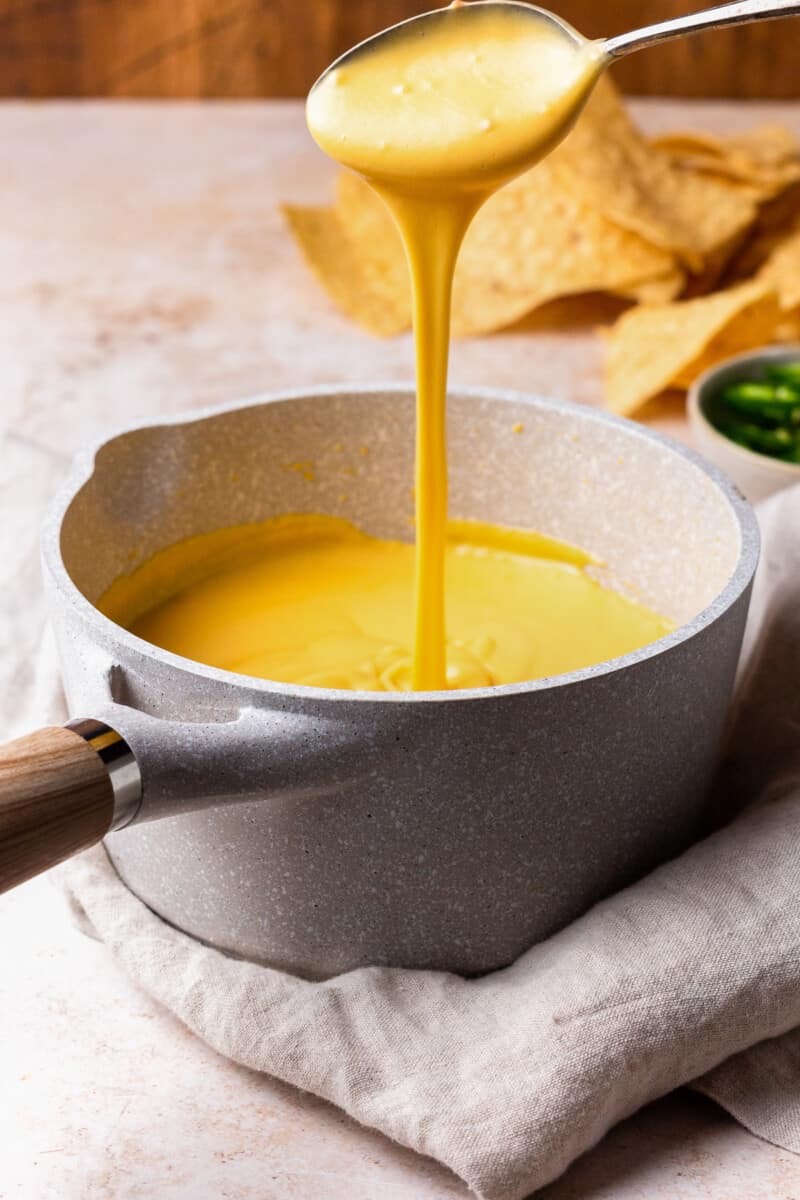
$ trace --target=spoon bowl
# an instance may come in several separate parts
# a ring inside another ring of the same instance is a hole
[[[414,17],[368,39],[338,59],[317,81],[309,94],[306,112],[309,129],[323,151],[376,184],[420,194],[421,189],[451,199],[454,192],[484,197],[534,164],[563,140],[586,102],[606,62],[602,48],[544,10],[522,3],[479,0],[465,7],[440,9]]]

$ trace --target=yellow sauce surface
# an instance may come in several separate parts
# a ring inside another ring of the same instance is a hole
[[[343,519],[319,515],[288,515],[262,523],[203,534],[166,549],[131,574],[117,580],[98,603],[104,613],[149,642],[193,660],[232,671],[289,683],[357,690],[406,691],[413,688],[413,621],[414,547],[410,544],[371,537]],[[601,585],[586,571],[593,561],[580,551],[536,534],[468,522],[454,522],[449,525],[445,557],[448,615],[445,687],[458,688],[504,684],[561,674],[624,654],[665,635],[673,626],[646,608]]]
[[[473,215],[494,190],[542,158],[566,134],[605,64],[597,44],[573,38],[515,4],[476,7],[453,5],[430,22],[409,25],[401,34],[373,42],[319,81],[308,96],[308,127],[320,146],[337,161],[361,173],[383,198],[398,225],[408,258],[414,301],[417,385],[415,625],[413,663],[414,688],[437,689],[446,685],[446,626],[444,576],[447,515],[446,396],[452,278],[460,245]]]

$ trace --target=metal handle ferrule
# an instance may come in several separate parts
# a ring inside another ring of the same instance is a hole
[[[87,718],[78,718],[67,723],[66,727],[80,735],[97,754],[105,766],[113,791],[113,817],[110,832],[122,829],[133,821],[138,813],[142,798],[142,784],[140,771],[134,755],[125,739],[110,726],[98,720]]]

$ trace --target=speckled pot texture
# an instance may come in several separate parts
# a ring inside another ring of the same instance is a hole
[[[318,979],[369,963],[480,973],[503,966],[597,901],[685,847],[703,826],[706,796],[725,722],[758,551],[757,527],[751,509],[720,475],[691,453],[636,425],[584,408],[508,393],[455,390],[448,401],[452,515],[535,529],[583,547],[604,563],[603,578],[678,622],[676,632],[628,656],[570,675],[497,688],[406,695],[343,692],[273,683],[220,671],[154,648],[103,617],[93,604],[113,580],[173,541],[208,530],[288,512],[315,511],[342,515],[375,534],[411,538],[414,426],[413,392],[405,386],[318,390],[270,397],[172,422],[124,431],[78,461],[44,528],[45,572],[72,714],[104,718],[127,738],[141,766],[145,796],[134,823],[106,839],[109,853],[128,886],[168,922],[231,953]]]

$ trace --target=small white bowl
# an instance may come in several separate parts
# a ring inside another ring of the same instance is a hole
[[[717,430],[706,415],[706,407],[712,396],[725,386],[736,382],[761,380],[764,365],[788,362],[800,362],[800,344],[767,347],[740,355],[710,369],[697,379],[688,392],[688,420],[697,450],[716,465],[732,480],[751,503],[755,503],[780,490],[800,481],[800,464],[787,463],[742,447]]]

